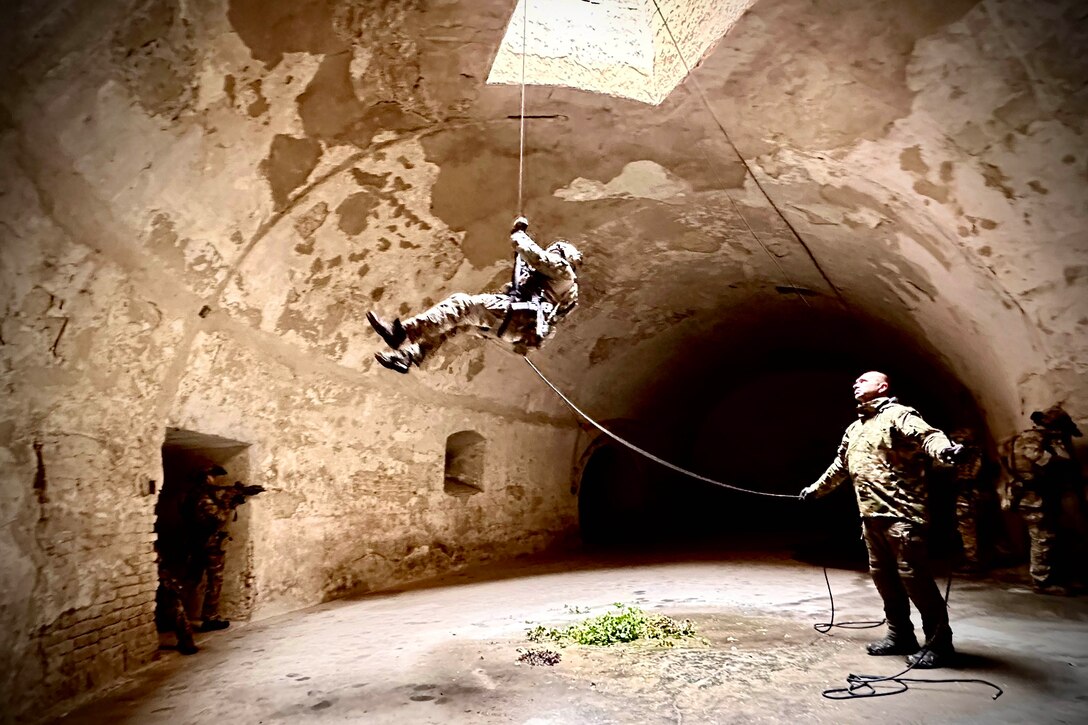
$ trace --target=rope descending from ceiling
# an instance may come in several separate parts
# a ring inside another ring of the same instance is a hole
[[[653,0],[654,6],[685,70],[686,78],[690,80],[703,104],[719,129],[731,149],[770,206],[790,231],[824,281],[833,292],[839,302],[844,308],[848,307],[846,300],[839,289],[832,281],[811,250],[777,204],[773,201],[747,161],[733,142],[726,128],[718,116],[684,56],[676,38],[657,0]],[[728,191],[724,182],[719,173],[719,180],[723,182],[722,187],[735,211],[744,223],[749,232],[777,268],[779,272],[787,282],[788,286],[805,305],[810,306],[800,288],[791,281],[790,277],[776,257],[767,247],[755,232]]]

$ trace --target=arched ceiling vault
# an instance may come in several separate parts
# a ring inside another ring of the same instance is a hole
[[[646,5],[570,2],[610,27],[616,13],[642,13],[630,26],[653,31],[655,105],[556,85],[529,87],[524,207],[540,240],[568,237],[587,251],[582,307],[539,357],[557,379],[603,416],[622,417],[657,380],[689,381],[704,357],[761,359],[769,319],[783,338],[804,337],[826,320],[862,320],[858,328],[900,335],[984,402],[995,430],[1011,431],[1027,408],[1058,398],[1080,400],[1085,362],[1085,142],[1083,24],[1073,23],[1076,3],[957,0],[807,2],[717,3],[663,3],[692,58],[703,57],[695,76],[742,154],[824,271],[823,275],[739,162],[702,100],[686,82],[668,93],[661,33]],[[455,290],[476,291],[499,285],[509,273],[508,225],[516,210],[519,87],[508,85],[517,3],[506,0],[462,4],[234,0],[197,7],[171,0],[117,1],[73,21],[64,2],[49,14],[23,10],[24,34],[5,51],[14,70],[4,104],[29,183],[82,238],[92,219],[105,254],[169,272],[179,299],[207,304],[228,334],[274,346],[294,365],[304,357],[368,383],[422,396],[460,396],[514,409],[563,413],[519,361],[494,347],[458,341],[425,374],[389,379],[370,360],[378,345],[362,319],[367,308],[406,315]],[[534,38],[555,31],[573,52],[584,45],[577,27],[529,6]],[[81,44],[80,27],[111,28]],[[534,73],[567,71],[534,58]],[[610,78],[577,61],[584,77]],[[51,43],[64,50],[59,61],[43,51]],[[835,345],[865,346],[864,339],[835,339]]]

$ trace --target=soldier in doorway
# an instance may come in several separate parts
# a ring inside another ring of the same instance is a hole
[[[578,300],[577,271],[582,261],[582,253],[568,241],[558,240],[543,249],[527,234],[528,222],[523,216],[515,220],[510,237],[516,253],[513,280],[499,293],[470,295],[457,292],[421,314],[403,321],[395,319],[389,324],[372,311],[367,313],[367,320],[391,349],[376,354],[376,359],[382,366],[400,373],[408,373],[412,365],[420,365],[427,355],[434,353],[447,339],[462,330],[473,328],[508,343],[521,355],[543,344],[555,327],[575,306]]]
[[[260,486],[245,486],[238,482],[230,486],[221,485],[216,481],[227,473],[221,466],[215,465],[201,471],[199,479],[180,504],[175,525],[160,531],[156,546],[159,553],[159,588],[157,594],[157,618],[160,631],[173,630],[177,636],[177,648],[180,653],[190,656],[198,651],[193,638],[194,629],[186,608],[204,577],[206,582],[201,631],[211,631],[229,626],[229,622],[218,619],[218,607],[224,562],[223,545],[227,535],[224,529],[234,510],[249,497],[265,490]]]
[[[206,487],[214,486],[217,478],[227,474],[221,466],[214,465],[200,471],[191,488],[169,505],[161,497],[159,503],[160,509],[156,524],[159,573],[159,587],[157,593],[157,623],[161,631],[175,631],[177,638],[177,650],[188,656],[198,651],[193,639],[193,626],[186,609],[204,575],[205,561],[203,538],[197,530],[195,518],[195,503]]]
[[[1039,593],[1062,595],[1068,594],[1068,577],[1057,561],[1063,495],[1073,487],[1079,500],[1083,495],[1080,468],[1073,454],[1072,437],[1081,437],[1081,432],[1059,404],[1045,410],[1032,412],[1031,417],[1034,427],[1015,436],[1005,444],[1004,461],[1008,476],[1002,507],[1006,510],[1019,511],[1027,525],[1030,541],[1030,572],[1034,589]]]
[[[218,485],[210,478],[207,483],[199,490],[195,500],[193,513],[194,531],[198,548],[196,555],[202,567],[206,581],[203,601],[200,631],[212,631],[228,628],[229,621],[219,618],[219,606],[225,563],[224,542],[229,537],[225,529],[231,519],[237,517],[236,509],[250,497],[263,492],[264,488],[258,485],[244,485],[239,481],[230,486]]]

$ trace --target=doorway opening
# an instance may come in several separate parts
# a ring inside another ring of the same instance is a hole
[[[228,488],[251,483],[249,443],[178,428],[168,428],[162,449],[164,483],[156,505],[156,547],[159,554],[159,595],[157,599],[156,618],[160,632],[175,631],[181,650],[186,636],[178,623],[174,597],[180,600],[192,630],[209,629],[208,622],[246,621],[251,617],[255,601],[252,542],[250,530],[252,507],[239,504],[233,507],[220,526],[209,528],[206,517],[201,518],[200,503],[209,481],[216,487]]]

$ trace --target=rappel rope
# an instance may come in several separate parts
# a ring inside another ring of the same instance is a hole
[[[724,488],[755,495],[778,498],[797,499],[795,494],[779,494],[743,488],[710,478],[683,468],[665,460],[637,446],[607,429],[579,408],[552,383],[535,365],[526,355],[525,360],[534,371],[573,411],[603,433],[622,445],[665,467],[689,477]],[[523,203],[525,144],[525,101],[526,85],[527,15],[529,0],[522,0],[523,15],[522,22],[520,132],[518,180],[518,216],[524,216]],[[733,202],[736,213],[744,222],[752,236],[774,262],[790,287],[796,289],[789,277],[770,251],[765,247]],[[677,52],[687,69],[687,65],[677,44]],[[514,279],[515,286],[517,265],[515,262]],[[802,294],[798,293],[799,297],[808,305]],[[733,198],[726,192],[731,202]]]
[[[824,281],[833,292],[842,306],[847,307],[845,299],[838,288],[832,281],[819,263],[814,254],[782,211],[769,195],[747,161],[733,142],[723,123],[719,118],[688,63],[657,0],[653,0],[654,6],[685,70],[685,78],[690,80],[700,99],[736,157],[777,216],[782,220]],[[711,166],[722,183],[722,189],[738,217],[742,220],[749,233],[776,267],[789,287],[807,307],[811,307],[808,301],[778,260],[755,232],[733,198],[716,166]]]
[[[529,358],[525,355],[524,360],[533,370],[565,403],[574,412],[608,437],[648,459],[678,473],[713,485],[740,492],[767,497],[792,499],[797,500],[798,496],[794,494],[781,494],[755,490],[740,487],[707,477],[676,465],[657,456],[641,448],[609,430],[579,408],[545,376]]]
[[[524,217],[523,198],[523,187],[525,144],[525,113],[526,79],[527,33],[527,12],[529,0],[523,0],[523,17],[522,22],[523,26],[521,56],[520,122],[519,153],[518,189],[517,214]]]
[[[909,689],[909,683],[972,683],[985,685],[995,690],[994,701],[1004,693],[1003,689],[987,680],[964,678],[913,678],[903,677],[917,666],[913,664],[895,675],[883,676],[850,673],[847,677],[847,687],[827,689],[822,692],[823,697],[834,700],[867,698],[901,694]],[[527,355],[525,361],[544,383],[554,391],[573,412],[609,438],[649,460],[680,474],[725,489],[759,496],[797,500],[796,494],[781,494],[739,487],[694,472],[663,459],[610,431],[582,410],[542,373]],[[675,48],[678,56],[702,101],[731,148],[761,193],[804,250],[818,272],[843,306],[847,304],[838,287],[832,282],[800,235],[771,198],[733,142],[693,74],[657,0],[652,1]],[[518,216],[524,216],[525,104],[526,80],[527,14],[529,0],[523,0],[522,34],[518,188]],[[810,305],[778,260],[758,236],[727,190],[716,167],[712,167],[722,183],[722,187],[734,210],[752,237],[771,260],[789,287],[806,306]],[[835,607],[826,565],[824,575],[831,604],[831,622],[814,623],[813,629],[827,636],[833,628],[854,629],[874,628],[883,625],[887,620],[835,622]],[[950,575],[945,591],[944,599],[947,606],[952,580]],[[895,686],[891,689],[876,689],[883,683]]]

